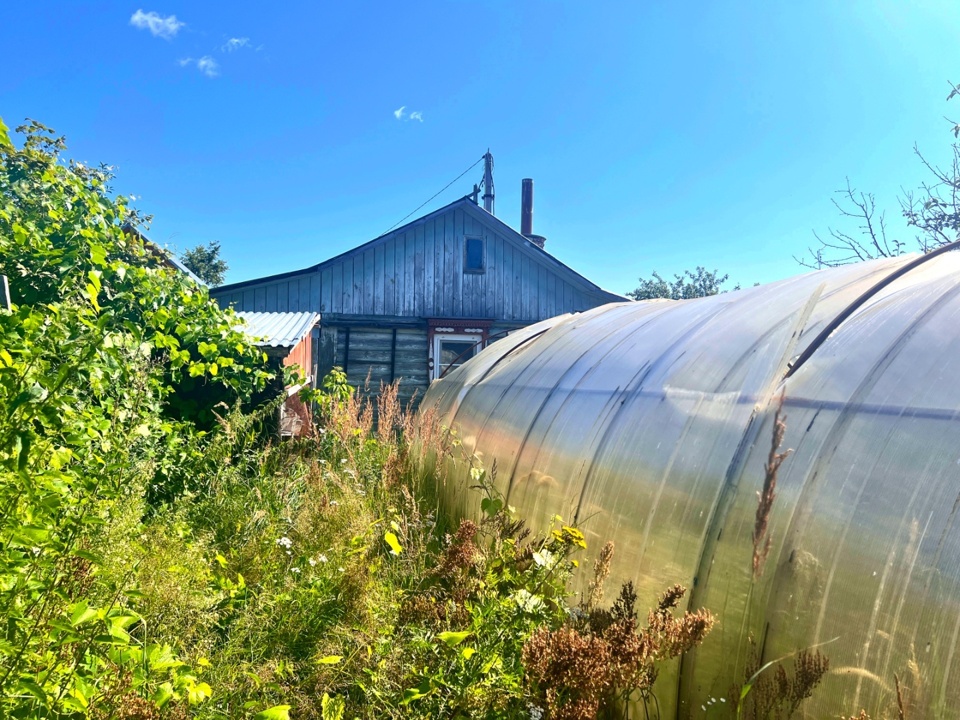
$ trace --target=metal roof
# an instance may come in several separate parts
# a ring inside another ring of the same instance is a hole
[[[311,312],[238,312],[237,315],[245,322],[239,329],[257,340],[258,345],[273,347],[292,347],[298,344],[320,321],[321,317],[319,313]]]

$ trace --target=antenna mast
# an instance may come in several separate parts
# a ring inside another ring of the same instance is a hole
[[[483,156],[484,162],[484,177],[483,182],[484,192],[483,196],[484,208],[489,213],[494,214],[494,202],[495,198],[493,176],[493,157],[488,148],[487,153]]]

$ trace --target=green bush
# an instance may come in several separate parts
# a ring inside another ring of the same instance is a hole
[[[268,381],[263,354],[234,328],[235,320],[180,274],[165,267],[138,235],[122,229],[133,218],[124,199],[109,196],[109,171],[60,161],[63,141],[35,122],[23,127],[24,143],[18,150],[0,122],[0,273],[8,276],[13,306],[0,312],[0,617],[6,630],[0,641],[0,716],[39,717],[92,713],[152,697],[154,706],[203,701],[210,691],[164,644],[150,643],[152,619],[134,610],[136,565],[110,567],[108,537],[125,542],[143,529],[131,521],[144,511],[143,499],[172,500],[191,484],[190,460],[200,457],[218,403],[246,401]]]

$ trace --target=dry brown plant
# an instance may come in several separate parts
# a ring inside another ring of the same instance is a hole
[[[474,542],[479,529],[473,521],[465,519],[460,522],[458,530],[454,536],[447,536],[448,544],[441,557],[440,562],[434,570],[436,576],[446,579],[450,579],[468,573],[482,557],[482,553]]]
[[[403,429],[403,409],[398,399],[399,383],[395,381],[389,384],[381,383],[379,393],[376,398],[376,412],[377,438],[384,443],[390,443],[396,440],[399,432]]]
[[[809,698],[829,670],[829,659],[818,651],[802,650],[795,657],[792,677],[781,662],[776,662],[769,669],[762,661],[761,655],[754,645],[751,660],[745,669],[746,685],[752,682],[749,693],[741,700],[741,685],[731,687],[728,699],[740,718],[751,720],[786,720],[794,715],[803,701]]]
[[[575,628],[568,626],[552,631],[542,626],[532,635],[523,648],[523,662],[529,676],[535,678],[539,686],[544,689],[545,706],[551,720],[590,720],[596,717],[602,700],[609,688],[611,680],[609,643],[599,636],[579,633]]]
[[[523,648],[523,661],[529,681],[542,694],[549,717],[582,720],[596,717],[599,711],[627,701],[636,692],[644,703],[652,697],[652,687],[658,675],[658,664],[678,656],[701,643],[714,624],[714,616],[705,609],[675,617],[673,613],[686,591],[678,585],[668,589],[648,615],[646,627],[639,627],[635,606],[637,598],[633,583],[624,584],[610,610],[594,609],[556,631],[540,629]]]
[[[768,459],[765,465],[765,476],[762,490],[757,493],[758,499],[753,536],[753,574],[756,579],[762,576],[765,563],[771,549],[772,537],[768,531],[770,517],[776,497],[777,474],[782,464],[792,451],[791,448],[781,453],[779,450],[782,444],[786,428],[783,410],[785,396],[782,392],[774,417],[774,425]]]
[[[899,678],[897,674],[894,674],[898,714],[898,720],[905,720],[904,704],[904,700]]]
[[[610,573],[610,567],[614,552],[614,545],[613,541],[608,541],[601,549],[594,566],[594,576],[589,585],[586,600],[582,607],[585,612],[597,607],[602,601],[604,593],[604,584]]]

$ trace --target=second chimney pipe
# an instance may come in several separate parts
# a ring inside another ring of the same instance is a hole
[[[533,234],[533,200],[534,196],[533,183],[533,179],[527,178],[522,180],[521,228],[521,234],[525,236],[529,236]]]

